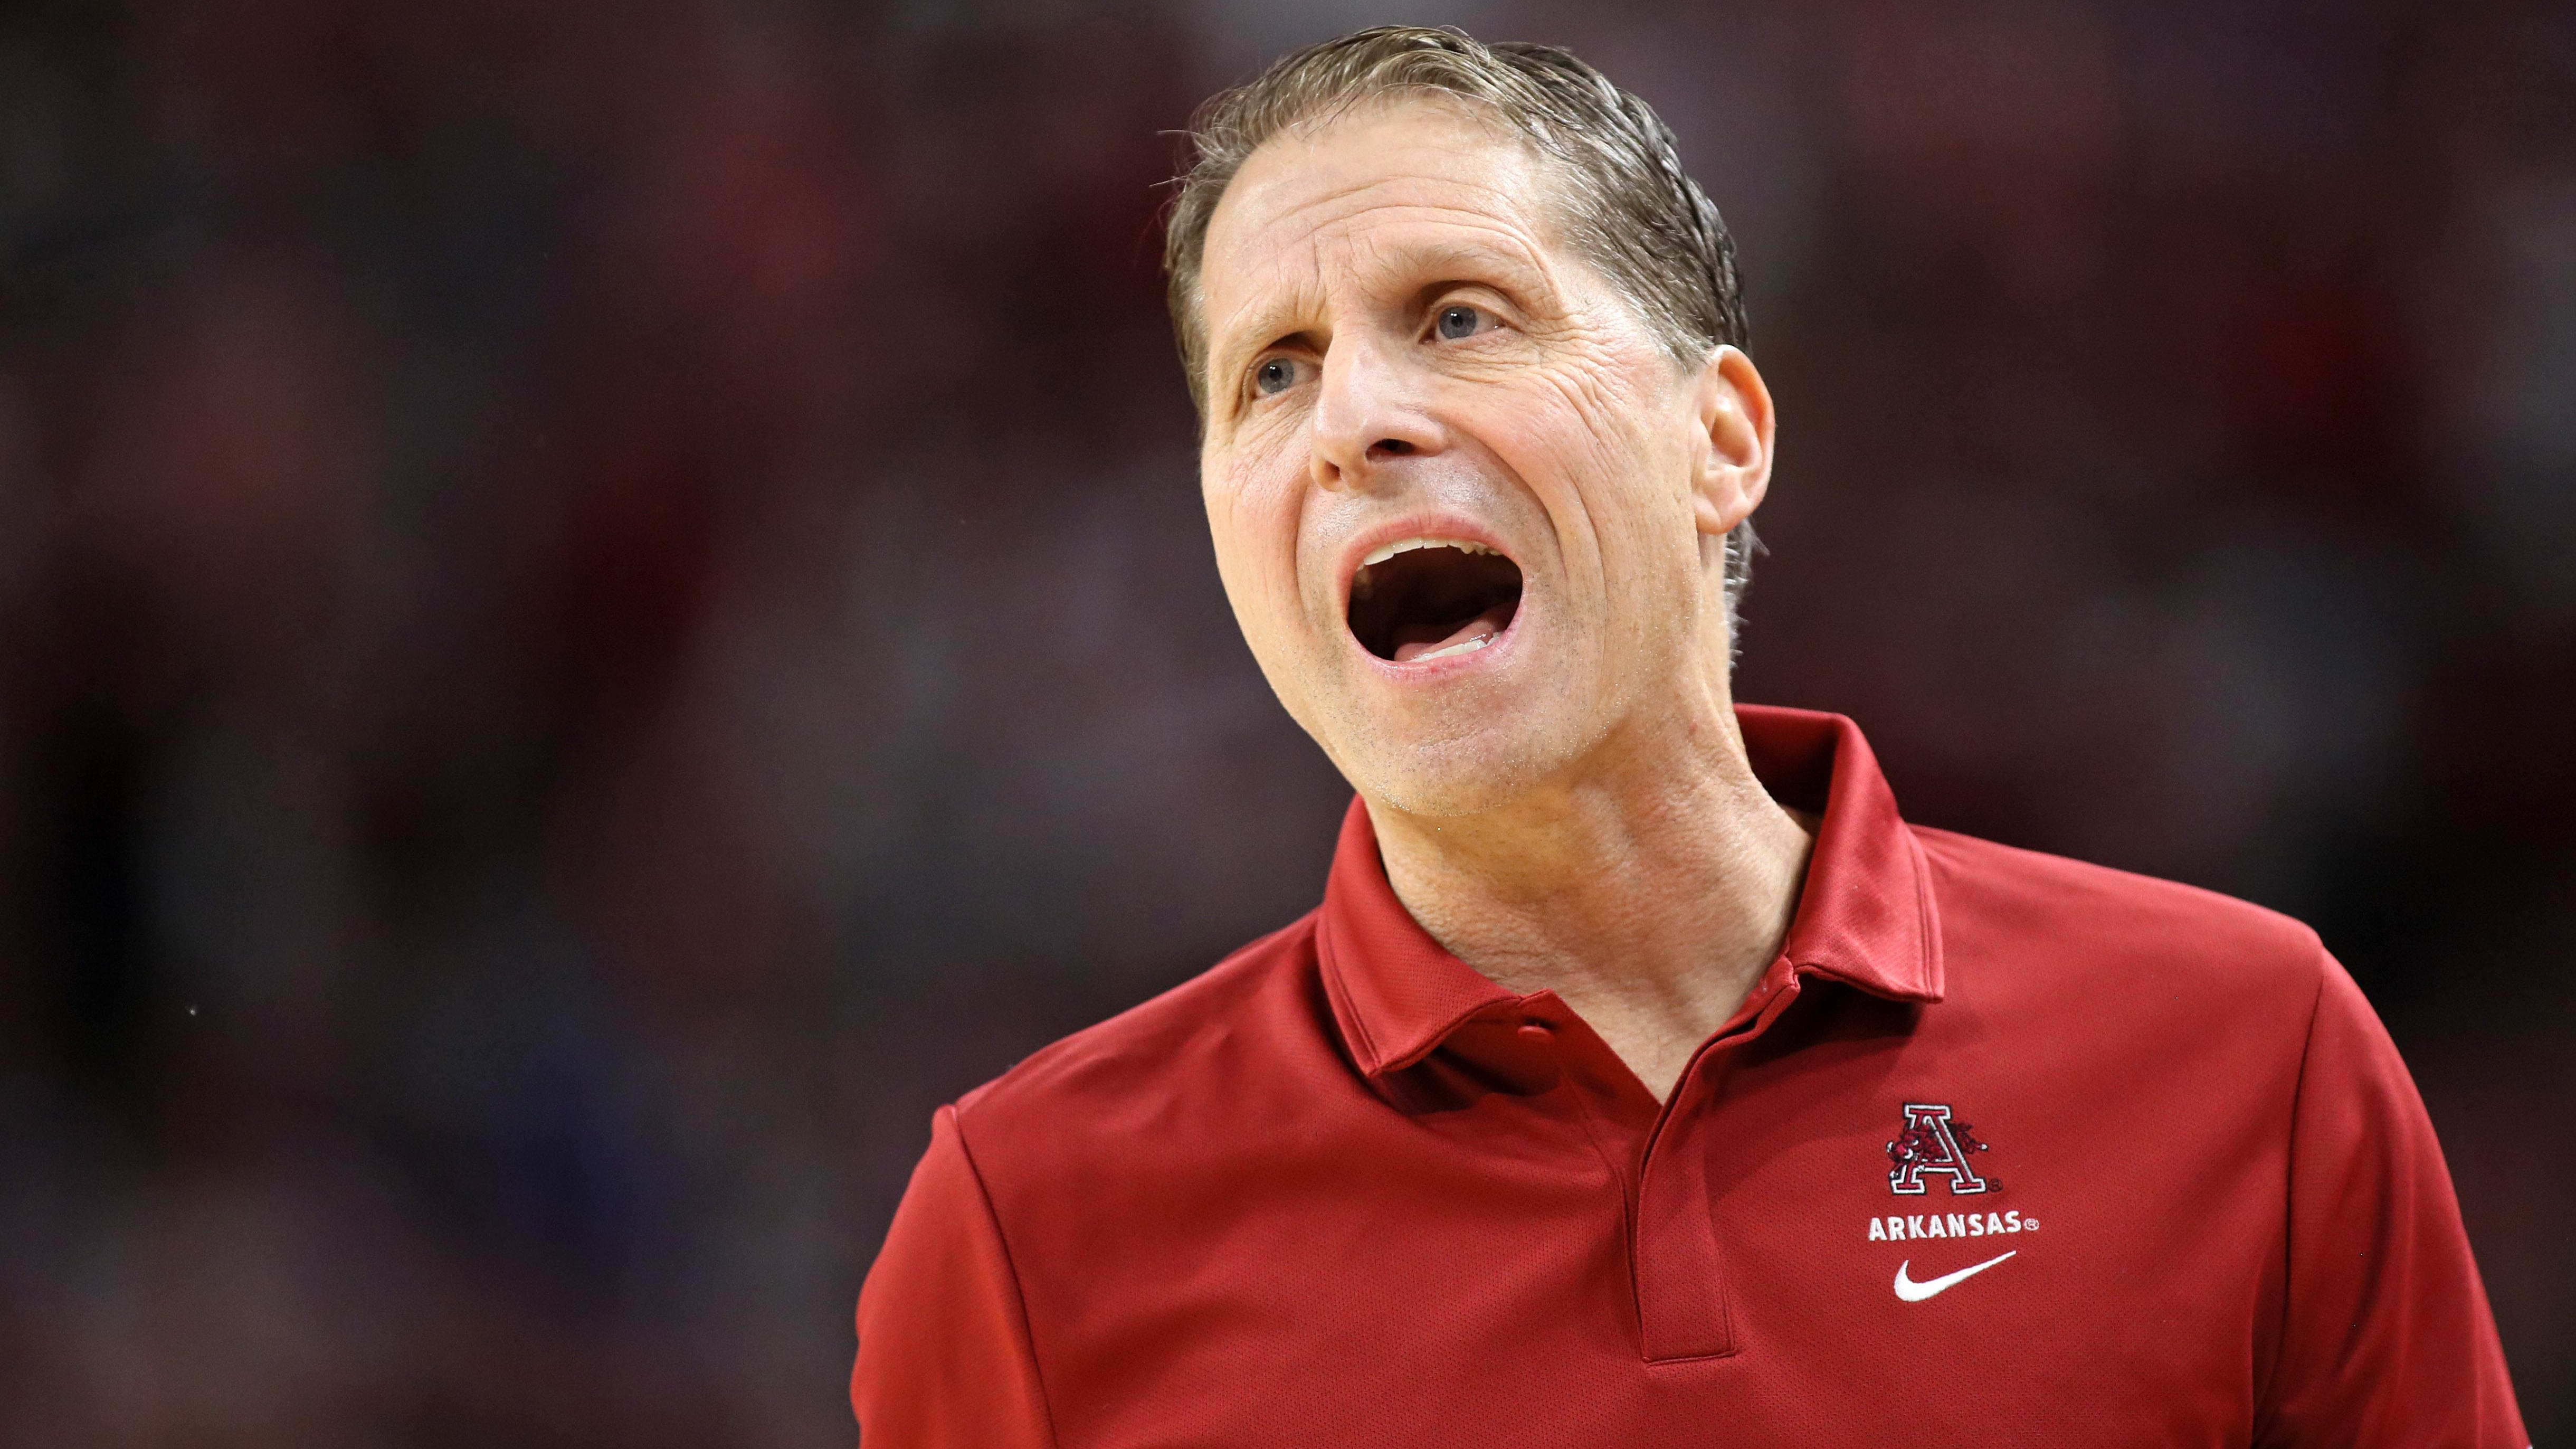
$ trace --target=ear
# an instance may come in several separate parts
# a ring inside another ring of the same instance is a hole
[[[1721,538],[1754,512],[1765,496],[1774,460],[1775,418],[1768,388],[1750,358],[1739,348],[1729,345],[1718,348],[1702,371],[1697,392],[1697,422],[1707,441],[1694,476],[1694,512],[1699,533]]]

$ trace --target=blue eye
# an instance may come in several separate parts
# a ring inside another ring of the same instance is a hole
[[[1290,359],[1274,357],[1263,361],[1256,369],[1254,384],[1257,391],[1265,395],[1276,394],[1293,385],[1296,379],[1295,364]]]
[[[1478,309],[1465,305],[1454,304],[1441,308],[1434,324],[1437,335],[1446,340],[1458,340],[1472,335],[1479,330],[1484,319]]]

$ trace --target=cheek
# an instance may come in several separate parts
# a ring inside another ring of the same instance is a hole
[[[1301,490],[1281,478],[1277,462],[1240,456],[1203,463],[1204,497],[1222,580],[1246,632],[1266,634],[1279,628],[1282,614],[1297,607],[1296,549],[1299,530],[1297,503]]]
[[[1633,497],[1627,500],[1632,507],[1648,496],[1676,492],[1654,425],[1663,417],[1662,401],[1628,374],[1636,369],[1636,359],[1622,359],[1625,366],[1606,365],[1574,370],[1552,376],[1549,392],[1555,411],[1563,417],[1569,450],[1587,482],[1614,484]]]
[[[1566,550],[1565,566],[1579,581],[1611,562],[1603,554],[1629,550],[1638,539],[1668,532],[1669,514],[1687,518],[1663,475],[1669,471],[1638,428],[1638,408],[1582,378],[1548,378],[1544,385],[1520,390],[1503,406],[1488,407],[1478,429],[1501,461],[1521,479],[1548,514]]]

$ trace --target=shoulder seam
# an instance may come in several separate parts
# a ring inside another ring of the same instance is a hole
[[[1918,834],[1909,829],[1904,835],[1916,884],[1918,928],[1922,935],[1921,955],[1930,968],[1926,984],[1937,1002],[1947,994],[1947,955],[1941,935],[1941,926],[1931,861]]]
[[[1222,972],[1296,931],[1310,921],[1311,913],[1241,945],[1194,976],[1096,1022],[1039,1046],[1004,1070],[961,1095],[954,1104],[962,1111],[1009,1084],[1023,1079],[1041,1067],[1111,1037],[1118,1028],[1159,1009],[1176,997],[1208,986]]]
[[[2282,1294],[2270,1363],[2256,1399],[2255,1444],[2263,1444],[2275,1411],[2273,1393],[2290,1332],[2293,1258],[2290,1237],[2295,1225],[2294,1196],[2299,1145],[2298,1119],[2307,1084],[2307,1074],[2326,983],[2328,953],[2311,930],[2310,943],[2314,981],[2285,1128],[2287,1143],[2283,1156],[2282,1203]]]
[[[2020,846],[1907,821],[1907,828],[1919,848],[1958,846],[2033,860],[2050,866],[2150,890],[2164,896],[2198,901],[2246,921],[2270,921],[2293,944],[2308,950],[2322,949],[2312,925],[2277,909],[2201,885],[2074,856]]]
[[[1037,1386],[1041,1409],[1046,1415],[1049,1446],[1061,1443],[1053,1418],[1051,1397],[1046,1386],[1042,1360],[1035,1345],[1034,1328],[1028,1313],[1026,1295],[1013,1252],[968,1138],[959,1103],[947,1106],[956,1134],[959,1154],[975,1186],[978,1197],[1008,1273],[1023,1339],[1027,1347],[1031,1375]]]

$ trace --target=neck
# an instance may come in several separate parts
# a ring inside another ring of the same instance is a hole
[[[1605,748],[1581,775],[1500,808],[1466,817],[1414,816],[1372,800],[1370,810],[1391,885],[1414,918],[1451,953],[1499,984],[1524,994],[1551,989],[1607,1042],[1658,1101],[1666,1098],[1696,1049],[1731,1017],[1777,955],[1794,913],[1812,838],[1810,825],[1773,801],[1754,776],[1731,708],[1723,707],[1659,748]]]

